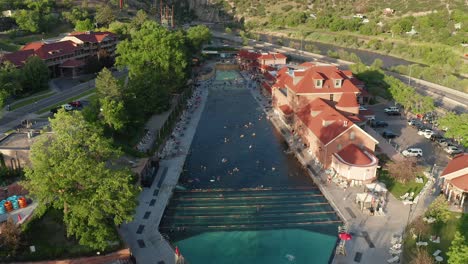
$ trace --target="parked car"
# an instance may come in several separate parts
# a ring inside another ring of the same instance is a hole
[[[449,154],[458,154],[463,152],[462,150],[455,146],[451,145],[448,146],[443,150]]]
[[[79,108],[83,106],[82,105],[81,101],[72,101],[74,102],[69,102],[68,104],[75,108]]]
[[[388,125],[388,123],[384,121],[375,121],[371,123],[371,127],[376,127],[374,128],[383,127],[387,127]]]
[[[65,104],[61,106],[63,107],[62,108],[66,110],[64,111],[70,111],[74,110],[73,106],[69,104]]]
[[[398,137],[398,135],[393,132],[389,130],[384,131],[382,132],[382,136],[387,139],[390,139]]]
[[[441,135],[436,133],[430,136],[430,140],[436,142],[440,139],[441,139],[445,138]]]
[[[450,140],[445,138],[440,138],[442,139],[438,139],[437,142],[437,143],[439,146],[444,148],[452,144]]]
[[[55,107],[51,109],[50,108],[50,113],[53,115],[57,113],[58,111],[59,110],[63,108],[60,106],[59,107]]]
[[[361,107],[360,105],[359,110],[362,111],[368,110],[366,107],[362,106]]]
[[[385,113],[389,116],[401,116],[401,113],[398,111],[389,111]]]
[[[406,157],[421,157],[423,156],[423,152],[422,149],[418,148],[408,148],[402,152],[402,155]]]
[[[398,112],[400,111],[398,107],[394,106],[390,107],[388,107],[384,109],[384,112]]]
[[[435,132],[431,130],[428,130],[430,131],[426,131],[424,134],[424,137],[428,139],[430,139],[433,134],[434,136]]]
[[[433,132],[432,130],[428,129],[422,129],[417,131],[419,132],[416,134],[421,135],[425,135],[425,134]]]
[[[413,126],[418,125],[416,124],[420,124],[420,121],[416,119],[411,119],[409,120],[408,121],[408,125]]]

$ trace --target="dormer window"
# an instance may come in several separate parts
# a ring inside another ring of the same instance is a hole
[[[316,81],[315,79],[315,84],[316,88],[322,88],[323,80],[317,79]]]
[[[341,88],[342,84],[342,80],[340,79],[335,79],[334,82],[334,87],[337,88]]]

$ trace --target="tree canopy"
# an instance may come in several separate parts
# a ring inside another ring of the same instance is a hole
[[[445,134],[446,136],[454,138],[460,142],[464,147],[468,147],[468,113],[457,114],[452,112],[443,116],[438,119],[438,123],[439,127],[447,130]]]
[[[36,56],[30,56],[27,60],[24,66],[21,70],[21,83],[24,91],[39,91],[48,88],[49,74],[48,68],[43,60]]]
[[[204,25],[197,25],[199,26],[192,27],[187,30],[187,38],[191,45],[193,49],[193,51],[199,51],[202,47],[202,45],[210,42],[212,37],[212,35],[210,29]]]
[[[466,236],[466,232],[464,236],[461,232],[456,230],[455,235],[448,252],[447,253],[448,259],[448,263],[453,264],[464,264],[468,263],[468,242]]]
[[[188,53],[186,47],[186,41],[184,35],[181,31],[176,31],[172,32],[164,28],[153,21],[146,21],[139,30],[132,32],[130,40],[125,40],[119,43],[116,52],[118,56],[116,60],[116,64],[121,67],[128,67],[130,79],[136,79],[136,76],[142,76],[143,72],[149,74],[143,78],[154,77],[155,85],[168,87],[170,91],[175,91],[186,83],[188,76]]]
[[[69,236],[73,235],[78,239],[80,244],[102,250],[108,246],[108,241],[115,240],[114,234],[115,226],[132,219],[136,203],[137,188],[131,183],[132,173],[126,169],[119,169],[116,159],[122,154],[112,146],[111,141],[103,137],[101,128],[95,124],[86,121],[81,112],[65,112],[61,110],[50,121],[53,133],[43,135],[32,145],[30,156],[32,167],[25,169],[25,186],[36,198],[41,206],[50,206],[64,211],[64,222]]]
[[[98,9],[95,16],[95,22],[99,24],[99,25],[103,25],[107,26],[108,25],[116,19],[116,16],[113,9],[110,5],[104,5],[99,8]]]

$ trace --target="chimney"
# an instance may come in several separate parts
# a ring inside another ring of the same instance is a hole
[[[343,122],[343,127],[347,127],[348,125],[348,121],[346,120],[344,121]]]

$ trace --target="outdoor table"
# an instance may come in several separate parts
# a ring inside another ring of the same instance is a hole
[[[440,256],[436,256],[435,258],[436,262],[442,262],[443,260],[444,259]]]

